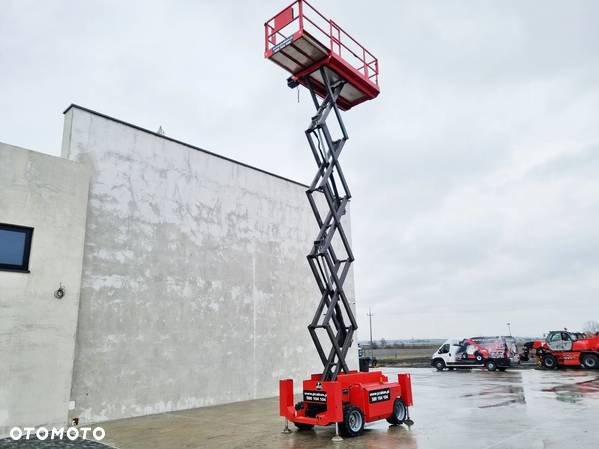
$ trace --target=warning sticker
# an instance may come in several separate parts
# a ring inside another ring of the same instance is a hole
[[[290,36],[288,37],[279,43],[274,46],[273,45],[272,52],[273,54],[279,51],[289,45],[293,40],[293,36]]]
[[[303,394],[304,397],[304,401],[309,402],[311,402],[326,403],[327,399],[327,393],[322,391],[304,391]]]
[[[389,387],[384,389],[376,390],[369,391],[369,402],[371,403],[375,403],[390,400],[390,391]]]

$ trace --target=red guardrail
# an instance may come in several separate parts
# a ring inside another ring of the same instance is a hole
[[[332,20],[327,18],[317,10],[306,0],[296,0],[265,23],[265,51],[267,55],[279,44],[287,39],[294,39],[295,34],[308,33],[336,55],[360,73],[361,76],[378,87],[378,77],[379,71],[378,60],[375,56]]]

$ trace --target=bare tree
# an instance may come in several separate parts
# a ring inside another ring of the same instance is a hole
[[[584,323],[583,328],[584,331],[590,333],[595,333],[599,332],[599,322],[595,321],[588,321]]]

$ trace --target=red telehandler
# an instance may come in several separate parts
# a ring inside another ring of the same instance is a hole
[[[577,366],[582,366],[588,369],[595,369],[599,368],[599,336],[596,335],[587,337],[583,334],[565,331],[550,331],[544,340],[533,341],[532,349],[536,349],[536,353],[540,363],[544,368],[553,369],[560,367]]]

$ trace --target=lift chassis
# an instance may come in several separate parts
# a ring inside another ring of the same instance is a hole
[[[292,422],[300,429],[309,429],[316,425],[321,426],[336,425],[336,429],[347,436],[356,436],[362,433],[365,423],[386,418],[392,424],[411,423],[408,408],[413,403],[410,374],[399,374],[396,381],[391,381],[379,371],[371,372],[350,371],[346,362],[346,356],[353,340],[357,325],[351,306],[344,290],[344,285],[354,258],[349,241],[343,226],[342,217],[346,214],[351,195],[339,162],[339,157],[348,137],[338,106],[337,100],[346,82],[338,77],[333,81],[334,73],[325,67],[320,67],[320,75],[326,93],[321,103],[310,81],[306,79],[301,80],[309,89],[316,111],[305,134],[317,165],[317,172],[306,193],[319,229],[313,246],[307,258],[321,295],[319,304],[308,329],[323,365],[323,371],[303,381],[303,401],[294,404],[293,379],[280,380],[280,415]],[[335,117],[341,137],[334,141],[327,123],[328,117]],[[298,83],[291,77],[288,84],[293,87]]]

